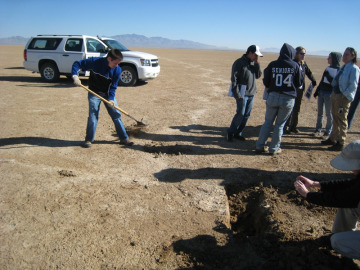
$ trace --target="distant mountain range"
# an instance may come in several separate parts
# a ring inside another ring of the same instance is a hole
[[[19,36],[13,36],[15,37],[1,38],[0,39],[0,45],[25,45],[29,39],[30,38],[26,38]]]
[[[173,40],[165,38],[159,37],[152,37],[148,38],[148,37],[142,35],[130,34],[123,35],[119,35],[113,36],[110,37],[116,40],[128,47],[134,47],[157,48],[167,48],[190,49],[207,49],[214,50],[229,49],[229,48],[213,46],[192,41],[186,40]]]
[[[123,44],[127,47],[160,48],[192,49],[217,50],[234,50],[243,51],[247,49],[236,49],[225,47],[220,47],[187,40],[173,40],[165,38],[159,37],[147,37],[142,35],[132,34],[126,34],[124,35],[120,35],[110,36],[110,38],[117,40]],[[5,38],[0,38],[0,45],[25,45],[29,39],[24,37],[18,36],[11,37]],[[308,52],[308,54],[315,55],[327,55],[331,52],[323,50],[324,51],[320,51]],[[279,53],[280,48],[265,48],[261,51],[272,53]]]

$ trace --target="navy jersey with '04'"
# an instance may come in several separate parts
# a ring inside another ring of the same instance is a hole
[[[265,67],[263,81],[264,85],[268,88],[268,92],[276,92],[294,97],[294,99],[297,95],[296,89],[303,84],[303,78],[302,73],[299,66],[293,59],[295,54],[295,50],[289,45],[285,43],[282,47],[280,51],[280,55],[277,60],[270,63],[266,69]]]

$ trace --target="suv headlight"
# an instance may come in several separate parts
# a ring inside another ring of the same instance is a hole
[[[140,59],[141,65],[144,66],[151,66],[151,61],[148,59]]]

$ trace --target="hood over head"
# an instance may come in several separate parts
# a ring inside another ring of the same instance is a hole
[[[280,51],[280,58],[291,60],[294,58],[295,54],[296,53],[294,48],[290,45],[286,43],[284,43]]]
[[[331,67],[336,68],[340,68],[341,61],[342,57],[342,54],[338,52],[331,52],[330,55],[332,58],[332,62]]]

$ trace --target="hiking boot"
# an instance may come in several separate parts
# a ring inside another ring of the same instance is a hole
[[[276,151],[268,153],[271,155],[278,155],[282,153],[282,149],[280,148],[279,147]]]
[[[93,145],[92,144],[90,141],[87,141],[83,142],[81,146],[84,148],[89,148]]]
[[[241,141],[245,141],[246,140],[245,137],[242,136],[238,134],[236,134],[232,137],[234,138]]]
[[[255,152],[259,154],[264,153],[269,153],[269,147],[268,146],[264,146],[264,147],[257,148],[256,147]]]
[[[321,144],[326,145],[335,145],[336,143],[331,140],[330,139],[329,137],[327,140],[321,141]]]
[[[344,147],[344,144],[342,144],[338,142],[332,146],[328,148],[328,150],[333,151],[342,151]]]
[[[298,134],[300,132],[299,129],[295,128],[293,128],[289,130],[290,134]]]
[[[130,146],[134,145],[133,141],[132,143],[129,139],[125,140],[120,140],[120,144],[126,146]]]

